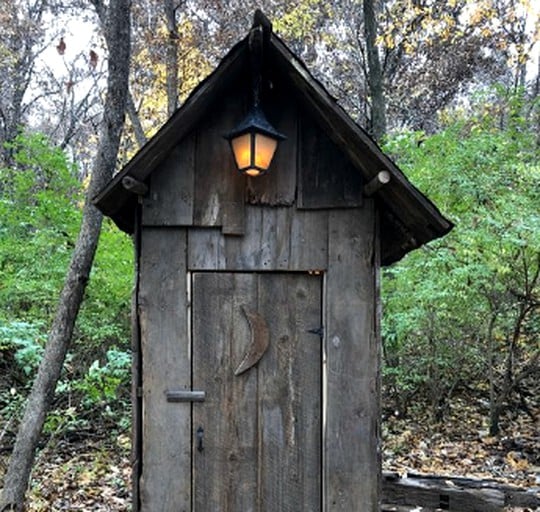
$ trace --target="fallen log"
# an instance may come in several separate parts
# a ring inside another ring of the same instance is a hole
[[[396,506],[397,511],[406,510],[408,506],[425,507],[421,510],[447,510],[465,512],[495,512],[504,511],[506,507],[511,506],[530,507],[535,508],[540,507],[540,495],[537,489],[527,490],[495,481],[460,477],[451,477],[410,473],[403,477],[397,473],[389,472],[383,472],[383,501],[387,507]],[[383,510],[392,510],[392,508],[383,508]]]

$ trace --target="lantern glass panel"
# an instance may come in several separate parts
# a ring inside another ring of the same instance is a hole
[[[231,143],[234,155],[238,169],[243,169],[249,167],[251,164],[251,136],[250,132],[232,139]]]
[[[255,136],[255,167],[259,168],[265,171],[269,168],[272,159],[277,147],[277,140],[273,138],[257,133]]]

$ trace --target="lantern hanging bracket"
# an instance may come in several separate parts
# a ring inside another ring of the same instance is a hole
[[[272,30],[272,23],[259,8],[254,12],[253,24],[249,34],[248,44],[250,55],[250,64],[252,77],[253,97],[253,108],[259,108],[261,100],[262,72],[265,55],[264,50],[268,44]]]
[[[249,112],[246,116],[225,138],[229,141],[239,172],[252,177],[263,175],[267,172],[279,141],[284,140],[286,137],[273,127],[264,114],[261,107],[262,99],[262,76],[264,69],[265,50],[268,46],[268,42],[271,35],[271,24],[259,10],[255,13],[253,26],[248,37],[248,46],[249,72],[251,76],[251,103]]]
[[[250,64],[252,79],[252,91],[253,95],[252,99],[253,103],[253,108],[259,108],[261,100],[262,72],[264,38],[263,29],[261,25],[254,27],[250,31],[248,43],[249,44]]]

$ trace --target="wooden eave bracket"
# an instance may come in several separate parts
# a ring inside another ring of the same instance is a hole
[[[385,170],[382,170],[377,173],[377,175],[370,180],[364,187],[364,191],[363,192],[364,196],[369,197],[373,195],[384,186],[388,184],[391,180],[391,175],[389,171]]]
[[[148,192],[148,186],[144,182],[140,181],[135,178],[131,176],[127,175],[122,178],[122,186],[128,191],[136,195],[141,196],[145,196]]]

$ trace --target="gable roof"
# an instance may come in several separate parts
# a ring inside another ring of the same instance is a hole
[[[314,78],[300,59],[272,31],[265,49],[265,54],[272,67],[278,70],[294,89],[297,96],[327,134],[346,155],[368,183],[382,170],[388,171],[391,180],[375,193],[380,212],[381,260],[384,266],[400,259],[408,252],[449,232],[454,225],[443,216],[432,202],[410,183],[403,173],[389,157],[385,155],[365,130],[355,123],[323,86]],[[145,181],[179,140],[189,133],[204,116],[214,100],[239,73],[243,74],[248,60],[248,36],[230,50],[217,67],[191,94],[186,101],[93,200],[94,204],[106,215],[112,218],[119,228],[129,233],[133,232],[134,228],[137,197],[125,188],[122,182],[127,176],[138,181]]]

